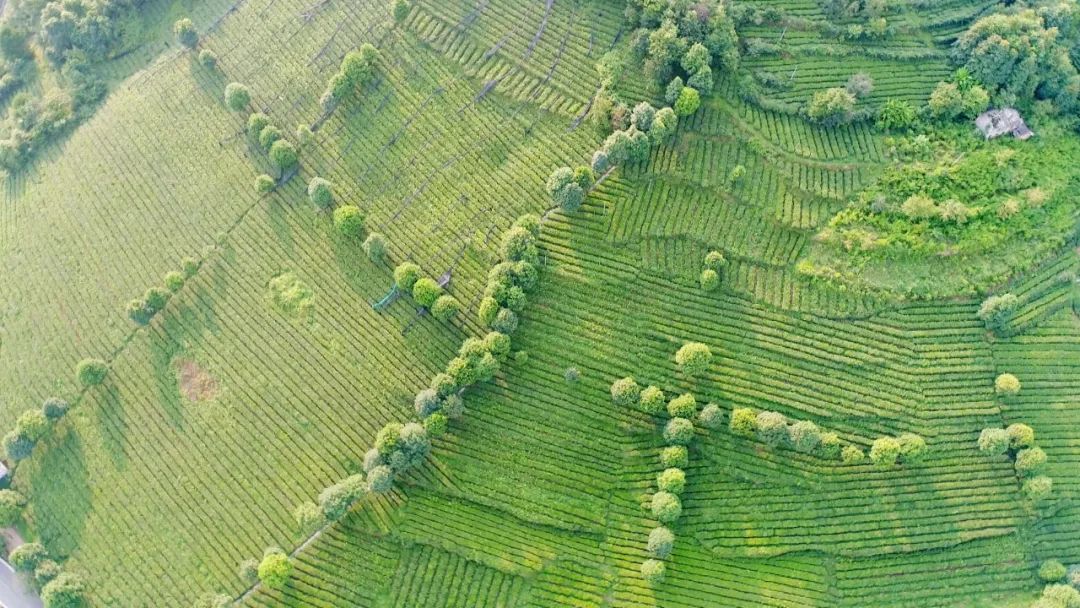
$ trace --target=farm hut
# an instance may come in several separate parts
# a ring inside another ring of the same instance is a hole
[[[992,139],[1008,133],[1020,140],[1026,140],[1034,135],[1015,108],[1003,108],[986,111],[975,119],[976,126],[983,134],[986,139]]]

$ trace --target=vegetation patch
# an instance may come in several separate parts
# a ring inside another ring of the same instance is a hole
[[[314,292],[306,283],[301,280],[292,272],[286,272],[276,276],[270,280],[268,286],[271,303],[279,313],[296,320],[308,319],[313,311]]]
[[[218,388],[217,381],[206,370],[193,360],[181,359],[176,364],[179,389],[183,397],[192,402],[203,402],[211,400],[216,396]]]

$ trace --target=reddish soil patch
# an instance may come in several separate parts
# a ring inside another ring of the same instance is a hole
[[[179,378],[178,379],[180,393],[188,400],[197,402],[210,400],[217,394],[217,381],[212,377],[194,361],[182,360],[177,363]]]

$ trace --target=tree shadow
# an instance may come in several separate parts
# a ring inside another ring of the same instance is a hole
[[[95,411],[104,449],[117,471],[122,471],[126,469],[127,457],[124,439],[127,427],[125,412],[119,390],[115,383],[110,379],[106,379],[99,389],[97,403],[90,403],[82,405]]]
[[[88,472],[81,438],[77,431],[77,426],[69,422],[57,427],[57,433],[48,441],[48,445],[39,447],[31,460],[34,468],[30,476],[32,491],[31,516],[37,532],[54,557],[65,558],[80,545],[88,516],[92,508],[90,500],[91,492],[88,481]]]

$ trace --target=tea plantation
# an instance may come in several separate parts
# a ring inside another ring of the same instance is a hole
[[[7,475],[0,484],[7,561],[45,607],[806,607],[1077,608],[1080,600],[1080,6],[1072,0],[210,0],[11,0],[0,22],[0,173],[0,432]]]

